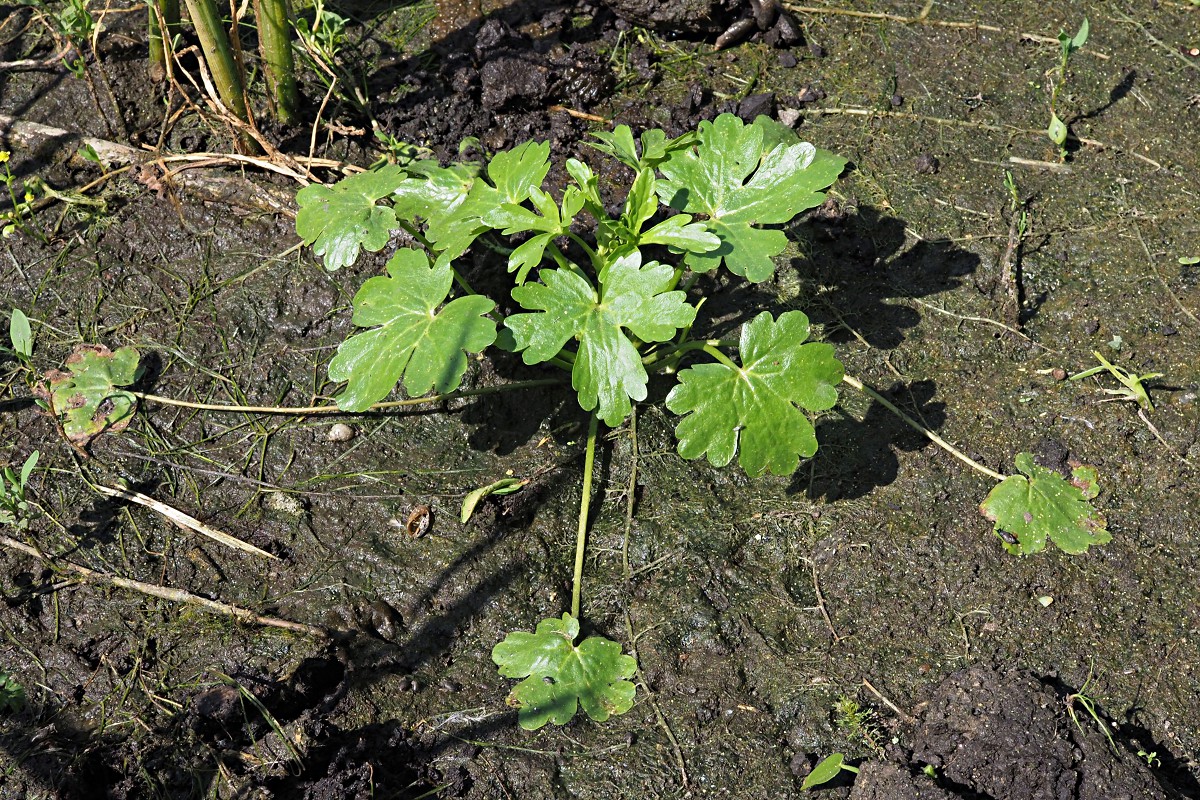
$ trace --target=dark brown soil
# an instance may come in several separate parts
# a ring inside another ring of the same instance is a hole
[[[434,410],[346,419],[355,437],[332,442],[329,419],[221,413],[144,403],[128,432],[98,439],[84,461],[37,411],[15,360],[0,361],[0,463],[43,453],[31,492],[45,512],[21,538],[76,564],[341,632],[331,642],[206,614],[196,607],[95,584],[10,549],[0,549],[0,669],[26,688],[25,709],[0,712],[0,798],[600,798],[795,796],[812,765],[834,751],[862,769],[821,788],[825,796],[860,798],[1200,798],[1197,575],[1200,571],[1200,270],[1195,175],[1200,174],[1200,63],[1179,46],[1200,44],[1200,9],[1179,0],[1129,9],[1089,3],[939,2],[924,23],[905,22],[922,4],[842,3],[865,16],[793,10],[798,42],[751,6],[680,2],[505,6],[454,1],[430,6],[327,5],[351,19],[342,58],[369,102],[334,95],[323,110],[315,154],[369,165],[379,154],[370,126],[453,160],[467,137],[489,153],[533,138],[551,141],[556,165],[572,156],[595,162],[588,115],[679,134],[722,112],[771,115],[853,162],[827,204],[788,231],[798,245],[765,285],[704,278],[706,334],[726,335],[759,310],[805,309],[848,368],[982,463],[1006,472],[1021,450],[1060,464],[1068,455],[1098,467],[1113,542],[1082,556],[1009,557],[976,507],[991,486],[874,404],[850,392],[817,422],[820,452],[791,477],[756,480],[676,456],[672,416],[653,403],[638,410],[636,515],[626,530],[624,497],[635,455],[627,427],[605,438],[584,590],[586,629],[635,647],[642,671],[636,707],[600,726],[580,717],[566,727],[522,732],[488,652],[505,634],[562,612],[568,596],[585,420],[569,391],[544,390],[449,402]],[[138,389],[193,402],[305,406],[332,393],[323,376],[333,349],[350,331],[349,300],[391,248],[330,275],[295,245],[294,220],[139,182],[131,171],[87,192],[104,206],[51,203],[23,231],[0,241],[0,306],[35,319],[35,368],[55,368],[79,341],[140,348],[149,368]],[[0,71],[0,114],[133,145],[162,143],[170,152],[229,151],[228,132],[171,102],[145,76],[142,13],[108,14],[84,82],[57,67]],[[1076,136],[1064,171],[1046,138],[1045,74],[1057,61],[1056,33],[1088,15],[1093,38],[1073,60],[1060,111]],[[0,129],[13,174],[70,193],[102,174],[60,141],[20,147]],[[276,563],[226,548],[89,488],[121,481],[280,557]],[[0,6],[0,62],[48,58],[55,50],[27,6]],[[1095,365],[1094,350],[1137,373],[1163,372],[1150,386],[1154,411],[1111,400],[1112,379],[1060,380]],[[1019,253],[1020,305],[1014,305],[1000,275],[1012,213],[1003,173],[1010,170],[1032,217]],[[325,87],[307,73],[305,125],[265,131],[286,152],[305,154]],[[533,479],[522,493],[486,500],[469,525],[457,523],[462,495],[507,474]],[[541,375],[501,356],[472,366],[474,387]],[[465,271],[486,286],[496,255],[476,247]],[[409,537],[404,523],[419,506],[432,510],[429,535]],[[711,43],[742,19],[745,41],[717,53]],[[248,180],[293,192],[282,177],[247,172]],[[844,698],[862,706],[860,725],[835,709]]]

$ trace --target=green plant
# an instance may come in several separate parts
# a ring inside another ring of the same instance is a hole
[[[801,791],[809,791],[834,779],[844,770],[855,774],[859,774],[859,768],[844,763],[844,755],[840,753],[833,753],[817,764],[801,784]]]
[[[1083,47],[1088,39],[1089,31],[1089,22],[1085,17],[1078,31],[1074,36],[1069,36],[1061,30],[1058,36],[1060,47],[1060,63],[1050,72],[1050,121],[1046,132],[1051,141],[1059,148],[1060,161],[1065,161],[1067,156],[1066,143],[1068,135],[1068,125],[1061,120],[1057,112],[1058,107],[1057,103],[1060,91],[1065,86],[1069,61],[1072,55]]]
[[[27,530],[31,513],[31,508],[26,496],[26,492],[29,480],[40,457],[40,452],[35,450],[26,460],[18,473],[7,465],[0,473],[0,525],[12,526],[18,530]]]
[[[26,706],[26,696],[23,686],[7,671],[0,669],[0,711],[12,713],[19,713]]]
[[[1140,375],[1121,367],[1113,365],[1096,350],[1093,354],[1101,365],[1070,376],[1069,380],[1075,381],[1084,379],[1106,371],[1122,384],[1122,389],[1103,389],[1104,393],[1115,396],[1114,399],[1136,402],[1142,408],[1148,411],[1153,411],[1153,405],[1143,382],[1163,377],[1163,373],[1148,373]],[[1114,337],[1114,341],[1119,341],[1119,337]]]
[[[1075,710],[1076,705],[1082,708],[1094,721],[1106,739],[1110,747],[1114,753],[1119,753],[1116,743],[1108,727],[1097,712],[1095,700],[1086,693],[1088,687],[1094,678],[1094,674],[1090,666],[1089,673],[1084,683],[1077,692],[1067,695],[1064,701],[1068,714],[1080,732],[1084,733],[1082,725]],[[1143,752],[1138,754],[1144,756]]]
[[[11,349],[5,347],[20,363],[24,368],[30,368],[33,350],[33,335],[29,319],[21,309],[14,308],[10,316],[9,334]]]
[[[735,459],[748,475],[789,474],[818,448],[809,414],[834,407],[840,381],[866,393],[974,469],[1002,483],[982,508],[1026,554],[1041,549],[1048,540],[1073,553],[1108,540],[1102,519],[1091,510],[1094,479],[1085,492],[1059,476],[1027,468],[1027,453],[1016,458],[1025,476],[1005,476],[980,465],[910,418],[882,395],[845,373],[830,344],[809,342],[809,320],[802,312],[762,313],[745,323],[736,339],[692,338],[693,325],[704,300],[697,287],[698,275],[722,268],[753,283],[770,278],[788,237],[777,226],[818,205],[847,162],[798,139],[792,130],[761,116],[750,125],[727,113],[674,140],[653,129],[635,139],[627,125],[596,134],[592,147],[624,164],[633,176],[618,214],[608,213],[596,171],[576,158],[564,163],[571,181],[556,199],[541,187],[550,169],[548,143],[527,142],[480,163],[441,165],[414,152],[329,186],[309,185],[298,193],[297,231],[332,271],[353,263],[362,251],[381,251],[395,230],[405,230],[419,246],[397,250],[387,262],[387,275],[369,279],[355,295],[352,322],[361,329],[341,345],[329,368],[329,377],[346,385],[335,401],[346,412],[371,409],[399,384],[410,395],[457,390],[472,355],[492,346],[519,354],[526,364],[547,364],[569,372],[581,409],[592,412],[587,440],[570,613],[539,622],[536,634],[513,633],[492,653],[504,676],[526,678],[512,696],[526,728],[569,719],[580,701],[595,719],[626,709],[628,664],[614,663],[614,644],[596,636],[574,647],[579,630],[581,582],[597,425],[619,426],[647,393],[651,374],[677,377],[664,405],[681,418],[676,427],[679,455],[723,466]],[[514,311],[502,317],[500,302],[475,292],[455,263],[481,238],[491,250],[506,254]],[[1059,536],[1064,517],[1085,528],[1078,537]],[[562,657],[543,659],[537,653],[552,649]],[[1015,512],[1025,525],[1008,522]]]
[[[11,207],[0,213],[0,224],[4,224],[0,231],[0,235],[7,237],[11,236],[18,230],[30,230],[25,221],[32,217],[35,195],[28,181],[22,189],[18,189],[16,185],[16,178],[11,171],[9,163],[11,155],[9,151],[0,151],[0,162],[3,166],[4,172],[0,179],[4,184],[10,201]]]
[[[876,712],[869,707],[865,707],[849,696],[841,695],[834,704],[834,724],[847,735],[860,741],[878,755],[882,755],[883,747],[880,741],[880,729]]]

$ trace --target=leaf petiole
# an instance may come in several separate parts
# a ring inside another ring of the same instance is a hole
[[[719,350],[712,344],[705,342],[701,348],[706,353],[723,365],[740,373],[742,372],[742,368],[732,361],[729,357]]]
[[[586,541],[586,535],[591,496],[595,448],[599,419],[597,413],[591,413],[585,453],[585,459],[581,498],[573,578],[571,616],[578,619],[580,614],[582,575]]]

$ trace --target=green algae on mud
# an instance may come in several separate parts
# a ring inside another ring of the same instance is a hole
[[[581,421],[560,392],[507,397],[496,407],[456,400],[445,412],[371,417],[350,443],[328,442],[321,424],[148,409],[121,439],[97,443],[92,473],[155,481],[159,496],[291,559],[283,570],[202,546],[144,514],[95,502],[45,419],[24,411],[0,415],[12,462],[40,447],[56,479],[36,485],[37,496],[74,534],[45,533],[45,545],[81,546],[90,563],[301,619],[367,628],[370,638],[346,651],[235,626],[163,604],[59,582],[5,553],[2,662],[30,691],[31,717],[4,718],[4,754],[24,785],[37,789],[81,777],[144,796],[196,796],[196,788],[270,786],[279,793],[336,773],[344,794],[371,786],[443,788],[442,796],[791,796],[820,754],[869,755],[835,726],[830,708],[842,693],[873,705],[903,748],[926,742],[861,684],[864,678],[908,715],[961,667],[1019,668],[1077,691],[1095,667],[1093,694],[1130,748],[1160,753],[1159,779],[1195,795],[1197,622],[1195,618],[1197,409],[1200,271],[1178,262],[1200,239],[1188,177],[1196,173],[1196,76],[1168,47],[1200,40],[1200,14],[1166,1],[1133,17],[1167,48],[1105,6],[1079,2],[1053,11],[1018,2],[939,4],[932,13],[945,21],[1002,22],[1013,34],[804,13],[808,44],[790,69],[753,41],[724,56],[697,49],[696,80],[734,99],[751,72],[782,108],[802,111],[803,137],[854,158],[837,204],[801,228],[801,249],[761,293],[711,286],[716,333],[783,300],[807,311],[852,367],[973,456],[1000,470],[1017,451],[1065,449],[1100,469],[1113,542],[1081,559],[1051,553],[1012,559],[973,510],[987,483],[935,452],[868,400],[851,394],[815,421],[823,450],[790,478],[750,479],[674,456],[670,419],[651,409],[638,416],[636,511],[626,545],[623,503],[634,449],[626,432],[614,432],[599,460],[608,479],[594,528],[594,630],[624,640],[628,610],[650,699],[619,720],[528,736],[515,728],[487,653],[513,620],[557,613],[569,588],[541,577],[568,574]],[[307,403],[321,389],[315,377],[346,330],[350,288],[380,264],[328,278],[305,258],[275,259],[292,241],[287,221],[235,220],[222,210],[186,204],[182,220],[169,204],[129,185],[107,228],[76,227],[65,248],[5,240],[5,299],[54,327],[39,330],[39,357],[52,364],[82,338],[159,353],[155,391],[180,397]],[[1067,174],[1008,160],[1051,161],[1057,156],[1043,134],[1043,75],[1056,46],[1021,39],[1019,31],[1050,36],[1088,14],[1092,40],[1074,60],[1065,105],[1074,134],[1109,145],[1074,149]],[[999,318],[999,264],[1007,237],[1005,168],[1031,199],[1032,227],[1021,258],[1025,340],[983,320]],[[1138,373],[1159,372],[1150,429],[1130,405],[1101,402],[1111,384],[1054,380],[1093,365],[1092,349]],[[662,81],[588,111],[669,125],[691,82],[662,65]],[[508,470],[536,478],[522,493],[484,503],[469,527],[455,523],[460,496]],[[470,95],[458,102],[486,127],[564,131],[561,111],[482,111]],[[261,698],[285,734],[231,699],[219,670]],[[271,763],[279,743],[308,737],[300,779]],[[413,540],[393,526],[417,504],[433,508],[431,535]],[[286,518],[260,504],[277,487],[303,500],[303,516]],[[522,365],[499,360],[469,374],[480,383],[524,377]],[[423,122],[400,101],[388,109],[398,134]],[[50,725],[54,746],[30,755],[30,733]],[[430,119],[428,141],[448,151],[458,140]],[[1020,680],[1011,696],[1053,698]],[[937,158],[936,173],[917,170],[919,154]],[[619,554],[626,548],[635,578],[626,584]],[[58,182],[71,185],[65,166],[45,166]],[[826,98],[800,103],[805,85]]]

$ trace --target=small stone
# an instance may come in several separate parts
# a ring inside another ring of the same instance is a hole
[[[890,103],[892,106],[897,108],[903,105],[904,100],[902,95],[898,94],[893,94],[890,99]]]
[[[356,434],[355,430],[350,425],[343,423],[336,423],[329,428],[327,435],[327,440],[331,442],[347,442],[354,438]]]
[[[915,169],[918,174],[937,174],[940,168],[940,162],[936,157],[928,153],[920,153],[915,160]]]
[[[1089,335],[1095,335],[1100,329],[1100,324],[1099,320],[1091,320],[1085,324],[1085,333]]]
[[[1062,367],[1057,367],[1053,369],[1051,374],[1055,381],[1061,382],[1067,378],[1067,372]]]
[[[825,97],[825,93],[821,90],[810,85],[803,87],[799,92],[796,99],[798,103],[803,104],[815,102]]]
[[[784,108],[779,110],[777,117],[780,123],[788,127],[795,127],[801,116],[801,111],[789,108]]]
[[[826,54],[826,50],[821,45],[814,43],[809,45],[810,53],[816,58],[823,58]]]
[[[788,69],[796,67],[798,64],[798,60],[794,53],[788,51],[784,51],[778,54],[777,60],[780,66]]]
[[[760,93],[748,96],[741,101],[737,108],[737,115],[747,122],[753,122],[759,115],[773,116],[775,111],[775,93]]]

